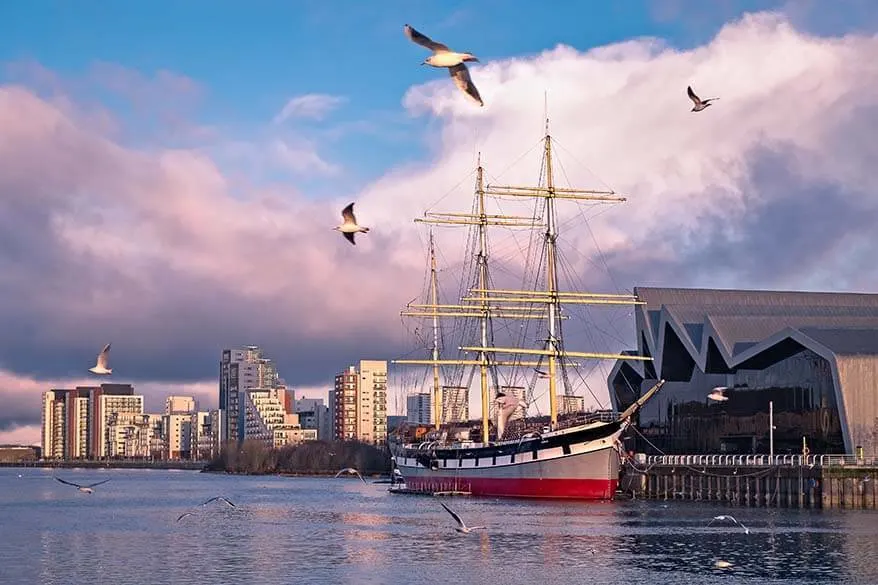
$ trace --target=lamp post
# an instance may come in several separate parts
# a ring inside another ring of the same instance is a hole
[[[773,422],[773,401],[769,401],[769,430],[770,452],[770,456],[773,461],[774,453],[774,438],[773,433],[775,428]]]

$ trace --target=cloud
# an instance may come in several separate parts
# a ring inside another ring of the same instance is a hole
[[[348,100],[345,97],[318,93],[301,95],[291,98],[273,120],[273,124],[279,124],[291,118],[302,118],[318,120],[322,120],[330,112],[334,110]]]
[[[81,121],[82,109],[76,100],[49,99],[22,85],[0,86],[0,321],[0,366],[17,376],[42,379],[78,378],[104,343],[113,341],[113,370],[135,383],[195,382],[215,378],[222,347],[262,344],[293,387],[331,385],[334,374],[356,360],[426,354],[413,347],[397,311],[424,287],[424,231],[410,220],[431,211],[465,211],[471,209],[474,163],[480,150],[490,183],[531,184],[540,177],[539,150],[545,89],[556,146],[556,181],[584,188],[612,187],[629,198],[623,206],[559,204],[564,283],[579,289],[613,291],[637,285],[814,289],[871,289],[878,278],[874,262],[878,148],[871,135],[878,105],[878,39],[870,36],[820,37],[801,32],[778,14],[755,14],[726,25],[710,43],[683,52],[654,39],[640,39],[583,52],[562,45],[532,57],[501,60],[470,68],[487,106],[475,109],[446,78],[410,89],[404,101],[410,112],[435,119],[423,138],[432,148],[424,161],[392,169],[358,193],[342,193],[328,201],[301,195],[295,181],[264,186],[202,150],[166,148],[137,149]],[[633,346],[633,322],[625,311],[574,308],[565,326],[571,349],[611,351]],[[491,259],[498,284],[520,285],[522,235],[498,228],[492,234]],[[437,229],[443,291],[457,291],[465,238],[458,228]],[[340,207],[355,200],[359,222],[373,229],[352,247],[334,230]],[[703,95],[720,95],[716,106],[694,115],[684,90],[688,83]],[[314,160],[293,156],[299,174],[325,176],[327,169]],[[518,213],[526,210],[508,201],[491,202],[491,212]],[[611,363],[585,376],[596,390]],[[447,331],[449,354],[460,343]],[[532,326],[526,339],[545,337]],[[499,329],[497,338],[522,333]]]

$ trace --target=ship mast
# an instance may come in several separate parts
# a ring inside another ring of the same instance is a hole
[[[487,243],[487,226],[527,227],[532,229],[536,227],[532,218],[501,215],[490,215],[486,213],[485,203],[484,172],[479,156],[476,174],[477,213],[449,213],[427,212],[424,218],[416,218],[414,222],[441,225],[453,225],[476,226],[478,230],[478,250],[476,254],[477,276],[476,285],[478,289],[487,289],[489,283]],[[437,297],[431,295],[431,302],[427,304],[409,304],[400,316],[420,317],[477,317],[480,321],[480,341],[483,348],[487,348],[489,341],[488,331],[489,319],[544,319],[545,315],[529,307],[499,308],[490,304],[491,298],[482,294],[478,304],[439,304]],[[475,365],[480,367],[480,379],[482,443],[489,443],[489,409],[490,395],[488,381],[488,369],[491,365],[502,366],[538,365],[538,362],[496,361],[486,350],[479,352],[478,359],[439,359],[438,352],[434,352],[431,360],[404,359],[391,361],[395,364],[418,365],[433,365],[435,374],[439,365]]]
[[[432,420],[435,429],[439,429],[442,423],[442,391],[440,382],[439,363],[439,327],[437,271],[433,233],[431,229],[429,238],[431,275],[430,286],[430,304],[432,305],[433,339],[432,351],[433,369]]]
[[[479,160],[477,171],[477,186],[476,191],[478,199],[478,212],[479,222],[478,226],[479,242],[479,249],[477,257],[479,288],[488,289],[487,246],[487,218],[485,208],[485,194],[483,182],[483,170]],[[479,353],[480,371],[480,384],[482,431],[482,443],[487,444],[489,439],[489,405],[490,399],[488,385],[488,354],[485,350]],[[482,347],[488,347],[488,299],[483,295],[481,303],[482,315],[480,322],[481,343]]]
[[[555,204],[557,199],[582,201],[625,202],[626,198],[618,196],[612,191],[598,191],[567,188],[557,188],[554,184],[552,157],[552,144],[547,118],[544,145],[544,160],[546,171],[546,185],[534,187],[518,186],[487,186],[486,194],[494,196],[540,198],[545,199],[546,223],[545,241],[546,263],[546,291],[507,290],[489,289],[486,285],[469,291],[478,295],[462,300],[498,303],[501,308],[509,310],[522,310],[522,305],[545,304],[548,323],[548,336],[545,349],[507,348],[488,347],[484,340],[481,347],[460,347],[464,351],[479,351],[481,356],[486,352],[546,356],[548,360],[548,376],[551,430],[557,429],[558,415],[556,383],[558,361],[570,358],[617,359],[651,359],[646,357],[586,352],[570,352],[565,350],[559,336],[558,323],[562,303],[583,304],[644,304],[632,295],[563,292],[558,290],[557,267],[557,218]]]

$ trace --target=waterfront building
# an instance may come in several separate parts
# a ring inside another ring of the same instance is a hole
[[[559,394],[556,397],[556,403],[558,406],[558,411],[559,415],[570,415],[580,413],[585,411],[585,404],[584,397],[580,396]]]
[[[266,446],[277,448],[306,441],[317,439],[317,429],[303,429],[299,422],[299,415],[292,411],[294,401],[292,396],[292,392],[284,388],[251,388],[241,394],[243,408],[241,425],[244,429],[245,439],[262,441]]]
[[[150,415],[128,412],[113,412],[108,416],[107,431],[108,457],[113,458],[138,459],[149,459],[151,454],[150,447],[154,428],[150,423]]]
[[[373,444],[384,444],[387,436],[387,362],[376,360],[361,360],[358,367],[352,365],[336,376],[334,389],[330,395],[330,409],[333,422],[333,438],[340,440],[356,440]]]
[[[407,422],[417,424],[423,424],[428,425],[432,423],[432,401],[430,393],[414,393],[406,397],[406,408]]]
[[[461,386],[443,386],[442,395],[442,412],[441,423],[463,423],[469,421],[469,388]]]
[[[332,424],[329,407],[325,405],[322,398],[304,398],[294,400],[294,412],[299,415],[299,421],[302,428],[316,430],[318,440],[328,441],[332,440]]]
[[[190,396],[176,396],[172,395],[167,397],[165,403],[165,414],[189,414],[194,413],[197,409],[197,404],[194,398]]]
[[[622,410],[660,377],[668,382],[640,412],[638,429],[628,441],[628,447],[640,452],[677,454],[738,453],[812,454],[843,453],[872,457],[878,454],[878,294],[691,289],[636,287],[633,292],[646,304],[635,307],[637,347],[628,354],[654,357],[654,361],[617,361],[608,379],[614,409]],[[770,433],[770,416],[775,428]]]
[[[224,423],[221,427],[222,434],[218,437],[223,444],[230,440],[243,441],[245,432],[242,425],[241,393],[251,388],[275,388],[283,386],[283,381],[279,378],[275,364],[263,355],[263,350],[257,346],[253,345],[240,349],[224,349],[221,356],[219,382],[219,408],[224,414]]]

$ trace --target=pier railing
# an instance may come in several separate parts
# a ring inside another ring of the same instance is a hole
[[[836,454],[808,455],[756,455],[726,454],[694,455],[650,455],[638,454],[633,461],[638,465],[657,466],[731,467],[760,467],[783,466],[794,467],[798,466],[843,467],[872,466],[878,465],[878,458],[859,458],[855,455]]]

